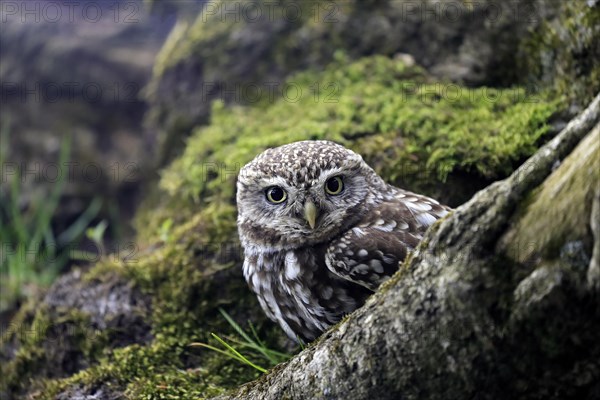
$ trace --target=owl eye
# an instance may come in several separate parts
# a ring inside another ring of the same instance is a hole
[[[269,202],[273,204],[279,204],[283,202],[287,199],[287,195],[286,191],[281,188],[277,186],[269,187],[266,191],[266,197]]]
[[[343,185],[342,177],[336,176],[327,180],[325,184],[325,190],[327,194],[332,195],[336,195],[340,194],[343,190],[344,186]]]

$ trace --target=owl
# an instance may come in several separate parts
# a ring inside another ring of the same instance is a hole
[[[389,185],[353,151],[331,141],[300,141],[264,151],[240,170],[237,182],[238,231],[244,251],[243,275],[267,316],[278,323],[291,339],[309,342],[345,316],[365,303],[367,297],[396,272],[409,251],[416,247],[429,226],[449,212],[449,208],[430,198]]]

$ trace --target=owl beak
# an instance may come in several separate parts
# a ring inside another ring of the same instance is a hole
[[[314,203],[310,200],[308,200],[304,205],[304,216],[306,220],[311,228],[313,230],[316,224],[316,220],[318,215],[318,211]]]

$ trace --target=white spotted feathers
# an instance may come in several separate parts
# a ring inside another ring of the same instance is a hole
[[[238,228],[245,255],[243,270],[245,278],[268,316],[279,324],[290,338],[310,341],[361,305],[372,292],[395,272],[408,253],[418,244],[427,228],[451,210],[432,199],[406,191],[387,184],[355,153],[335,143],[324,141],[304,141],[266,150],[240,170],[237,187]]]

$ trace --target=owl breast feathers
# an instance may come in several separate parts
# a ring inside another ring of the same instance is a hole
[[[432,199],[397,188],[385,183],[356,153],[340,145],[326,141],[301,141],[264,151],[240,170],[237,186],[238,228],[245,255],[243,268],[244,276],[268,317],[279,323],[290,338],[311,341],[347,314],[360,307],[379,285],[396,272],[409,251],[418,244],[427,228],[451,210]]]

